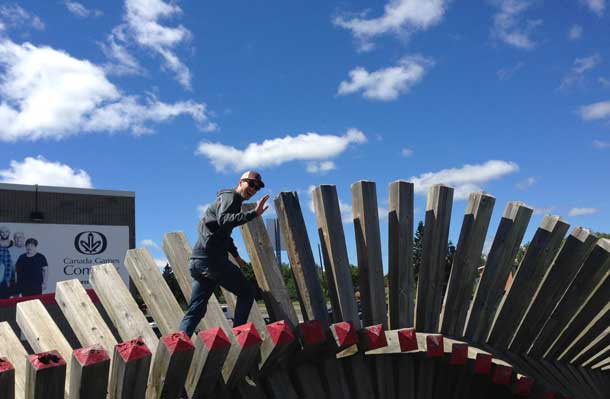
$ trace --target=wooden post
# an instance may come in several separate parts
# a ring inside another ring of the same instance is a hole
[[[265,227],[261,217],[257,217],[249,222],[240,226],[242,236],[250,258],[257,282],[262,291],[264,300],[266,304],[270,316],[274,321],[285,320],[290,323],[291,328],[294,328],[298,323],[297,315],[292,305],[282,274],[278,268],[273,249]],[[243,204],[241,208],[245,211],[252,210],[255,204]]]
[[[549,271],[546,275],[535,297],[531,299],[529,307],[511,342],[509,349],[517,354],[526,351],[561,297],[566,290],[593,247],[597,238],[590,230],[580,227],[576,227],[571,232]]]
[[[150,382],[146,395],[148,399],[178,398],[183,390],[195,349],[189,337],[183,331],[171,334],[161,337],[154,359],[154,363],[152,367]]]
[[[413,327],[415,289],[412,257],[413,237],[413,213],[414,187],[413,183],[402,181],[394,181],[389,186],[388,238],[388,251],[389,297],[388,301],[389,313],[389,320],[388,325],[390,329]]]
[[[490,251],[488,255],[484,271],[470,306],[465,326],[464,336],[473,342],[483,342],[486,337],[494,315],[504,293],[504,288],[517,252],[532,214],[534,210],[520,202],[509,202],[506,207],[498,228]]]
[[[117,399],[145,399],[148,378],[152,354],[142,339],[140,338],[115,345],[109,389],[109,397]]]
[[[597,357],[602,355],[605,351],[610,350],[610,320],[610,303],[596,317],[581,333],[574,341],[560,356],[558,360],[567,359],[570,363],[585,366],[591,364]]]
[[[157,351],[158,339],[154,332],[125,285],[113,264],[106,264],[93,266],[90,271],[90,282],[115,327],[116,327],[122,340],[127,341],[141,336],[147,346],[153,353]]]
[[[6,399],[15,399],[15,369],[8,359],[4,357],[0,357],[0,397]]]
[[[436,366],[440,361],[444,354],[443,336],[434,334],[426,336],[426,356],[420,359],[418,384],[417,385],[417,399],[425,399],[432,398],[434,390],[436,377],[438,374],[436,371]]]
[[[24,399],[25,389],[26,361],[28,354],[18,338],[13,331],[8,322],[0,322],[0,353],[14,366],[15,372],[15,376],[14,380],[15,384],[15,399]]]
[[[201,331],[197,334],[194,343],[195,351],[191,365],[187,376],[186,385],[186,389],[189,396],[194,399],[198,399],[203,397],[218,383],[223,365],[231,347],[231,341],[220,326],[212,329]]]
[[[541,330],[539,334],[529,349],[528,354],[533,357],[539,357],[545,354],[547,350],[551,347],[558,335],[571,319],[586,302],[587,299],[594,290],[596,286],[604,281],[610,269],[610,239],[600,239],[597,243],[592,251],[585,261],[574,279]]]
[[[512,338],[527,310],[530,298],[535,298],[539,287],[554,258],[569,227],[559,216],[546,215],[536,232],[516,273],[510,287],[503,297],[490,328],[487,340],[491,346],[499,350],[507,349]]]
[[[27,356],[27,361],[26,384],[25,399],[63,399],[66,379],[66,363],[59,352],[55,351],[50,351]]]
[[[226,385],[230,388],[234,388],[239,381],[249,372],[256,363],[257,357],[260,347],[262,341],[258,332],[252,323],[247,323],[232,329],[235,336],[239,347],[232,346],[223,365],[222,374]]]
[[[70,380],[70,362],[73,350],[47,311],[39,300],[31,300],[18,303],[16,309],[16,320],[28,342],[35,352],[40,353],[52,351],[56,350],[61,356],[63,362],[67,363],[67,367],[64,367],[66,384],[65,389],[67,394],[69,394]]]
[[[495,202],[495,197],[483,193],[471,193],[468,202],[461,229],[448,283],[447,290],[444,300],[443,309],[440,317],[441,333],[460,338],[462,335],[478,268],[481,264],[481,255],[493,209]]]
[[[427,200],[423,246],[423,250],[419,274],[416,302],[416,313],[415,326],[418,331],[425,332],[438,332],[439,315],[441,311],[442,291],[450,221],[453,195],[453,189],[443,185],[435,185],[430,188]]]
[[[104,399],[107,397],[109,373],[110,369],[110,358],[107,351],[102,345],[95,344],[86,347],[74,350],[72,355],[71,370],[71,384],[70,389],[71,395],[70,399]]]

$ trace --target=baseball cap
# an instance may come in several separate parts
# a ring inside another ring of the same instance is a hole
[[[262,188],[266,186],[262,180],[260,173],[256,172],[257,171],[249,170],[251,171],[247,171],[241,176],[240,180],[252,180],[257,182],[261,189]]]

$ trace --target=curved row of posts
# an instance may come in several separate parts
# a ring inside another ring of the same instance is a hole
[[[484,193],[470,194],[448,283],[443,282],[454,189],[443,185],[432,186],[428,194],[422,256],[417,286],[414,281],[412,260],[414,184],[396,180],[389,186],[388,253],[389,288],[385,293],[376,189],[374,182],[360,181],[351,186],[362,314],[360,319],[352,282],[336,186],[324,185],[314,188],[313,199],[333,319],[329,318],[297,193],[283,192],[274,201],[287,246],[291,268],[298,291],[303,322],[298,319],[276,261],[269,238],[260,217],[240,228],[272,324],[266,324],[257,305],[253,305],[248,324],[231,329],[216,298],[212,297],[198,333],[189,338],[176,330],[184,313],[146,249],[129,250],[124,264],[163,337],[157,338],[112,264],[93,266],[89,280],[119,336],[115,337],[78,280],[58,282],[55,298],[83,348],[72,348],[38,299],[17,304],[17,323],[35,354],[28,354],[7,322],[0,323],[0,399],[106,398],[129,399],[177,398],[184,387],[190,397],[232,399],[348,399],[511,398],[515,397],[600,399],[610,397],[610,242],[581,227],[572,228],[558,216],[545,216],[532,239],[509,288],[505,284],[533,211],[520,201],[507,204],[494,237],[480,281],[476,284],[481,256],[496,198]],[[187,264],[191,249],[183,232],[165,234],[162,245],[184,296],[190,299],[191,287]],[[235,307],[235,296],[223,290],[229,308]]]

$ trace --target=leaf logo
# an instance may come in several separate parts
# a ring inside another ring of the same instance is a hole
[[[84,231],[75,236],[74,245],[78,252],[87,255],[94,255],[99,254],[105,251],[107,246],[107,239],[105,235],[99,232],[91,231]]]

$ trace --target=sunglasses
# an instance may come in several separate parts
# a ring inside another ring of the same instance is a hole
[[[259,184],[257,184],[255,180],[249,179],[242,179],[242,180],[247,182],[249,187],[252,188],[253,188],[258,191],[261,188]]]

